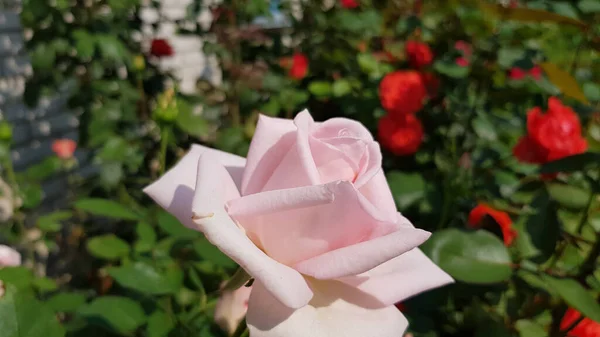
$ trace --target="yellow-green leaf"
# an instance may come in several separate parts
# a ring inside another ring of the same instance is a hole
[[[521,7],[511,8],[505,7],[499,4],[491,4],[481,3],[482,9],[491,14],[503,20],[513,20],[523,22],[551,22],[561,24],[567,24],[572,25],[584,30],[589,27],[583,22],[579,20],[543,10],[526,8]]]
[[[560,89],[563,94],[579,101],[586,104],[590,104],[581,88],[575,79],[569,73],[558,68],[555,64],[549,62],[545,62],[540,65],[551,82]]]

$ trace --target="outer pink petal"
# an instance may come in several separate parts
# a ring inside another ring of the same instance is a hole
[[[248,159],[242,180],[241,187],[242,196],[260,192],[275,170],[280,164],[286,154],[294,144],[296,140],[295,134],[296,128],[292,120],[269,117],[264,115],[260,115],[248,154]]]
[[[302,275],[293,269],[277,262],[269,257],[255,245],[233,221],[225,210],[225,202],[232,197],[226,194],[234,184],[227,171],[209,154],[204,154],[198,161],[198,174],[192,206],[196,227],[205,234],[208,240],[235,261],[260,283],[264,284],[267,289],[284,305],[291,308],[298,308],[307,304],[312,297],[312,292]]]
[[[209,153],[221,164],[225,167],[233,180],[239,186],[244,168],[245,162],[244,158],[224,152],[199,145],[193,145],[186,155],[172,168],[159,179],[144,189],[144,192],[149,195],[152,199],[162,207],[174,215],[186,226],[193,227],[194,225],[191,219],[192,213],[191,206],[196,180],[198,159],[202,153]]]
[[[261,283],[255,283],[250,299],[247,320],[250,332],[250,337],[396,337],[402,336],[408,324],[406,318],[393,305],[381,309],[381,303],[365,294],[340,282],[334,281],[318,281],[310,283],[316,293],[308,306],[295,310],[291,310],[280,305],[269,293]]]
[[[293,268],[304,274],[320,279],[331,279],[360,274],[370,270],[392,259],[413,249],[429,239],[430,233],[422,230],[408,227],[402,227],[390,234],[377,238],[359,243],[332,251],[298,263]]]
[[[340,278],[339,280],[349,285],[356,287],[362,291],[368,293],[385,305],[391,305],[403,301],[408,298],[428,290],[446,285],[454,282],[452,278],[437,266],[419,249],[415,248],[369,271],[359,275]]]
[[[359,187],[359,191],[376,207],[383,213],[386,218],[395,218],[397,211],[394,199],[382,169],[375,173],[371,179]]]
[[[228,203],[228,213],[245,228],[252,240],[270,256],[287,265],[294,265],[301,261],[317,257],[328,252],[356,244],[362,241],[390,233],[398,228],[396,221],[389,222],[379,217],[379,213],[354,187],[350,182],[339,181],[327,184],[264,192],[234,200]],[[404,242],[415,245],[404,249],[409,250],[420,244],[428,237],[428,233],[412,228],[404,229]],[[361,271],[369,270],[385,259]],[[332,266],[337,271],[340,267]],[[400,243],[395,239],[394,244]]]

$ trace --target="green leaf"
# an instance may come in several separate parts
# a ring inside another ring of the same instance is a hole
[[[575,99],[584,104],[590,104],[584,93],[575,79],[569,73],[558,68],[555,64],[549,62],[545,62],[540,64],[542,68],[547,76],[550,82],[560,89],[563,94],[570,97]]]
[[[439,60],[434,63],[434,69],[439,73],[447,76],[451,78],[458,78],[456,79],[464,78],[468,75],[469,71],[469,67],[464,67],[459,65],[454,62],[448,61]]]
[[[494,126],[492,122],[488,118],[483,115],[480,115],[473,119],[472,124],[473,129],[479,137],[488,141],[496,141],[498,137]]]
[[[482,230],[474,232],[465,232],[454,229],[447,229],[433,233],[431,237],[422,247],[423,251],[439,266],[456,279],[467,283],[484,284],[496,283],[508,280],[512,273],[510,256],[502,241],[492,234]]]
[[[148,318],[148,323],[146,329],[146,336],[151,337],[163,337],[168,336],[169,332],[175,327],[175,323],[171,317],[163,311],[157,310]]]
[[[97,43],[98,48],[99,47],[100,51],[105,58],[110,59],[114,61],[119,61],[123,59],[126,53],[126,48],[116,35],[103,34],[96,37]]]
[[[405,173],[398,171],[394,171],[387,174],[387,179],[398,208],[403,211],[421,200],[423,200],[426,194],[426,183],[424,179],[421,175],[416,173],[412,174]]]
[[[201,235],[200,232],[190,229],[181,224],[178,219],[169,213],[164,211],[160,211],[158,215],[158,224],[161,229],[166,233],[174,237],[178,238],[182,238],[191,239],[199,237]]]
[[[540,257],[538,262],[544,261],[548,258],[555,252],[556,244],[560,237],[561,225],[554,202],[550,202],[550,197],[545,193],[540,193],[532,201],[530,205],[532,212],[528,217],[526,221],[525,228],[532,244],[538,252],[536,255]]]
[[[560,279],[551,277],[546,275],[544,279],[569,306],[580,312],[585,316],[597,322],[600,322],[600,304],[595,300],[595,296],[584,288],[576,281],[572,279]]]
[[[75,40],[75,48],[79,57],[83,59],[88,59],[92,57],[94,53],[95,49],[95,38],[90,34],[86,31],[81,29],[78,29],[73,31],[72,35]]]
[[[216,265],[227,268],[234,268],[236,265],[236,263],[223,253],[215,246],[205,239],[201,239],[194,242],[194,248],[198,255],[204,259]]]
[[[24,267],[6,267],[4,268],[0,268],[0,278],[4,283],[8,283],[13,285],[19,288],[26,288],[32,285],[34,277],[32,271]]]
[[[134,264],[118,267],[109,268],[108,272],[121,286],[147,294],[157,295],[173,293],[177,292],[182,285],[183,275],[181,271],[177,268],[172,268],[165,270],[159,270],[153,266],[142,262],[135,262]]]
[[[157,236],[153,228],[148,224],[144,222],[139,222],[136,227],[136,232],[138,239],[134,245],[134,250],[137,252],[147,252],[152,250],[155,245],[157,240]]]
[[[544,174],[553,173],[558,173],[560,172],[569,173],[586,170],[598,167],[600,166],[600,153],[587,152],[581,154],[565,157],[561,159],[547,163],[540,168],[540,173]]]
[[[600,12],[600,1],[596,0],[581,0],[578,5],[579,8],[582,12],[587,13],[596,13]]]
[[[129,208],[125,206],[110,200],[94,198],[90,198],[86,199],[81,199],[75,202],[75,207],[79,209],[87,212],[93,215],[125,220],[139,220],[140,216]]]
[[[177,102],[177,106],[179,111],[177,117],[176,121],[176,125],[182,130],[188,134],[199,138],[204,137],[209,133],[209,129],[210,125],[201,113],[200,107],[193,107],[185,101],[178,99]]]
[[[31,63],[36,71],[50,71],[55,64],[56,56],[56,52],[51,46],[43,44],[39,44],[31,53]]]
[[[480,2],[482,9],[502,20],[513,20],[523,22],[551,22],[561,24],[567,24],[575,26],[582,29],[587,29],[587,25],[581,21],[576,19],[564,16],[543,10],[537,9],[532,9],[524,7],[519,7],[511,8],[505,7],[499,4],[488,4]]]
[[[46,302],[46,305],[51,309],[56,312],[70,313],[76,311],[80,307],[86,303],[86,298],[84,294],[78,293],[59,293],[49,298]]]
[[[89,319],[96,319],[100,320],[119,333],[131,333],[146,322],[146,316],[140,304],[128,298],[113,296],[104,296],[97,299],[78,310],[79,314]]]
[[[2,337],[61,337],[65,335],[65,331],[59,323],[53,312],[43,304],[33,298],[30,294],[21,292],[13,285],[7,285],[5,293],[0,299],[0,333]]]
[[[584,83],[583,90],[583,91],[585,95],[589,100],[594,101],[600,101],[600,85],[590,82]],[[597,2],[600,4],[600,1]]]
[[[344,96],[348,94],[352,91],[351,85],[349,81],[345,79],[339,79],[334,82],[333,87],[333,94],[335,97],[339,97]]]
[[[59,231],[62,227],[61,221],[67,220],[72,217],[72,213],[68,211],[58,211],[42,216],[37,219],[37,227],[43,231],[48,232],[54,232]]]
[[[58,286],[55,280],[44,277],[41,277],[34,279],[32,283],[35,288],[41,293],[46,293],[58,289]]]
[[[577,187],[565,184],[559,183],[550,183],[545,186],[551,198],[556,201],[563,206],[571,209],[580,210],[586,208],[590,197],[591,192]]]
[[[110,260],[115,260],[126,256],[129,254],[130,248],[127,242],[122,240],[114,235],[109,233],[108,235],[98,236],[90,239],[87,244],[87,248],[91,255],[96,256],[94,257]]]
[[[316,82],[311,82],[308,87],[309,92],[318,97],[327,97],[331,95],[332,86],[329,82],[319,81],[314,81]]]
[[[364,73],[368,74],[370,79],[377,80],[383,77],[387,73],[394,71],[392,66],[378,61],[375,56],[370,53],[362,53],[357,55],[357,61],[361,69]]]
[[[261,106],[259,110],[260,110],[260,112],[270,116],[278,116],[280,109],[281,111],[281,107],[277,98],[273,97],[271,97],[268,102]]]
[[[523,319],[516,322],[515,327],[519,333],[519,337],[547,337],[548,334],[543,327],[536,323],[532,321]]]

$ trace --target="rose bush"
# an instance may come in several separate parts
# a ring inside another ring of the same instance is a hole
[[[292,121],[261,116],[246,159],[198,146],[194,147],[186,157],[163,177],[145,189],[146,193],[188,227],[202,231],[210,241],[235,261],[255,279],[249,303],[247,320],[251,336],[326,336],[337,334],[362,336],[377,331],[377,336],[395,336],[406,328],[407,321],[393,305],[423,291],[450,283],[452,279],[416,248],[428,238],[429,234],[413,227],[411,223],[397,212],[381,168],[381,152],[366,128],[358,123],[347,119],[333,119],[317,124],[305,110]]]

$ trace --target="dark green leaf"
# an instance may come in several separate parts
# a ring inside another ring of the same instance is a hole
[[[545,276],[544,279],[563,299],[571,307],[582,313],[585,316],[597,322],[600,322],[600,304],[595,299],[593,294],[589,292],[576,281],[572,279],[561,279]]]
[[[173,293],[177,292],[182,285],[183,277],[182,271],[175,267],[165,270],[160,270],[148,264],[140,262],[136,262],[133,264],[119,267],[115,267],[108,269],[108,273],[122,286],[144,293],[155,295]]]
[[[0,268],[0,278],[4,283],[8,283],[13,285],[19,288],[24,288],[29,287],[32,283],[34,278],[32,271],[24,267],[6,267],[4,268]]]
[[[135,252],[147,252],[153,249],[156,243],[157,239],[156,233],[152,227],[148,224],[144,222],[140,222],[136,227],[136,232],[138,239],[135,243],[134,248]]]
[[[54,232],[59,231],[62,227],[61,221],[67,220],[72,217],[72,213],[68,211],[58,211],[39,217],[37,221],[37,227],[43,231],[50,232]]]
[[[459,65],[455,62],[438,60],[434,64],[434,69],[441,74],[445,75],[449,77],[458,79],[463,78],[467,76],[469,72],[469,67],[464,67]]]
[[[512,273],[510,256],[502,241],[492,234],[481,230],[474,232],[465,232],[454,229],[448,229],[433,233],[431,237],[422,247],[423,251],[438,265],[456,279],[467,283],[486,284],[496,283],[508,280]]]
[[[58,293],[47,300],[46,302],[47,306],[56,312],[70,313],[76,311],[80,307],[86,303],[86,298],[83,294],[79,293]]]
[[[75,207],[79,209],[87,212],[93,215],[99,216],[103,216],[117,219],[130,220],[139,220],[140,216],[129,208],[125,206],[110,200],[93,198],[89,198],[87,199],[81,199],[75,202]]]
[[[113,296],[104,296],[97,299],[78,310],[79,314],[89,319],[98,319],[109,326],[116,331],[120,333],[130,333],[146,322],[146,316],[140,304],[128,298]]]
[[[397,171],[393,171],[388,174],[387,179],[398,208],[404,210],[413,205],[424,198],[426,193],[426,183],[422,176],[416,173],[412,174],[409,174]]]
[[[585,153],[571,156],[560,159],[546,164],[541,167],[540,172],[544,174],[553,173],[557,173],[561,172],[568,173],[585,170],[593,168],[600,166],[600,153],[587,152]]]
[[[545,192],[536,196],[530,205],[533,213],[527,219],[525,228],[533,246],[538,250],[538,255],[540,260],[545,260],[554,253],[557,241],[560,237],[561,226],[555,205],[549,199],[549,197]]]
[[[563,206],[572,209],[583,209],[586,207],[591,194],[591,192],[577,187],[565,184],[559,183],[550,183],[545,186],[551,198],[556,201]]]
[[[122,240],[111,233],[107,235],[99,236],[93,238],[89,240],[87,244],[87,248],[91,255],[100,258],[109,260],[113,260],[121,258],[126,256],[129,254],[130,248],[127,242]]]
[[[149,337],[163,337],[168,336],[169,332],[175,327],[175,323],[171,317],[163,311],[157,310],[148,318],[148,322],[146,330],[146,335]]]
[[[15,286],[9,285],[5,288],[5,294],[0,299],[0,333],[2,337],[62,337],[66,333],[59,323],[56,317],[50,309],[35,299],[29,293],[21,293]]]

